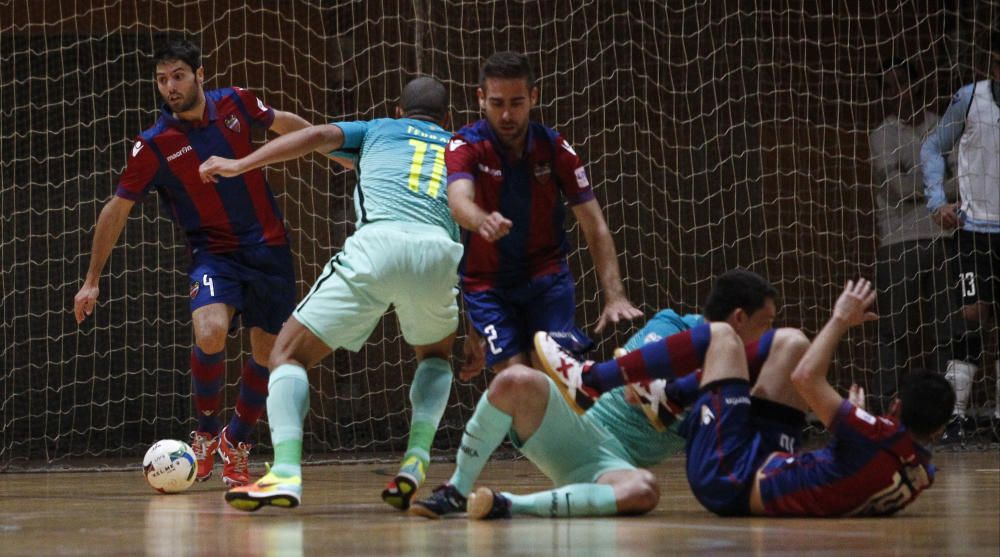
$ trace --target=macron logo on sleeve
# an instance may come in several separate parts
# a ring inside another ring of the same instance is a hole
[[[141,150],[143,146],[142,142],[140,141],[136,141],[132,149],[132,158],[136,157]]]
[[[455,139],[449,142],[449,151],[454,152],[460,147],[466,144],[463,140],[459,139]]]
[[[264,103],[260,98],[256,98],[256,99],[258,106],[262,112],[266,112],[268,109],[266,105]]]

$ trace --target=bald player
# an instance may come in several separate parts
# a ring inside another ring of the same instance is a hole
[[[410,393],[413,410],[408,448],[398,473],[382,494],[383,499],[395,508],[406,509],[413,494],[425,477],[431,444],[451,391],[452,371],[449,361],[458,321],[457,266],[464,251],[448,207],[444,153],[450,133],[442,128],[448,113],[448,90],[434,78],[419,77],[405,85],[394,119],[342,122],[310,127],[271,142],[244,159],[231,160],[212,157],[199,169],[204,177],[234,176],[264,165],[304,156],[312,151],[350,160],[359,174],[354,197],[358,228],[333,258],[279,333],[270,361],[271,375],[267,407],[275,454],[274,467],[256,483],[228,491],[225,499],[235,508],[252,512],[266,505],[290,508],[301,503],[301,456],[304,418],[310,401],[306,369],[340,347],[356,352],[362,347],[389,306],[394,306],[405,341],[414,347],[418,364]]]

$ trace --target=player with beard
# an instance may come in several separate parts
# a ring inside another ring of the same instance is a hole
[[[98,217],[85,282],[74,298],[74,314],[79,324],[94,311],[100,292],[99,278],[135,204],[155,189],[167,214],[184,231],[189,249],[190,304],[194,339],[191,367],[197,423],[191,442],[198,461],[197,479],[202,482],[211,476],[217,451],[224,462],[223,479],[228,486],[246,485],[249,480],[248,461],[252,431],[265,408],[269,372],[266,366],[276,335],[294,307],[297,293],[292,254],[284,220],[262,170],[205,184],[197,173],[199,165],[212,155],[243,156],[253,151],[251,130],[259,127],[283,134],[307,127],[309,122],[292,113],[275,110],[249,91],[234,87],[205,91],[200,47],[189,40],[174,40],[163,45],[154,54],[156,85],[164,101],[156,123],[137,137],[115,192]],[[239,316],[250,335],[251,353],[244,363],[234,417],[220,432],[219,412],[224,381],[226,337]]]

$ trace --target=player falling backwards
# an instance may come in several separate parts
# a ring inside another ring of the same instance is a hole
[[[343,122],[314,126],[271,142],[241,160],[211,159],[200,168],[203,176],[234,176],[268,164],[302,156],[314,150],[356,159],[359,176],[354,198],[358,228],[332,260],[280,332],[271,359],[270,395],[267,404],[275,455],[274,467],[257,483],[228,491],[225,498],[237,509],[253,511],[265,505],[293,507],[300,503],[303,420],[310,402],[306,370],[338,347],[359,351],[389,306],[394,306],[405,341],[414,347],[418,363],[410,393],[413,410],[408,447],[398,474],[382,494],[384,501],[403,510],[425,476],[432,441],[450,394],[453,373],[449,362],[458,321],[457,268],[463,249],[447,205],[443,153],[450,134],[441,127],[448,114],[447,89],[434,78],[422,77],[410,81],[403,90],[395,119]]]
[[[648,382],[654,378],[683,377],[695,369],[703,368],[697,400],[681,428],[687,440],[687,478],[695,496],[706,509],[723,516],[765,515],[774,516],[883,516],[893,514],[909,504],[933,482],[935,472],[927,445],[942,434],[955,402],[955,392],[943,376],[928,370],[912,370],[901,383],[900,395],[887,416],[872,416],[857,404],[859,396],[846,400],[827,382],[827,373],[835,348],[848,329],[878,317],[868,311],[876,296],[869,281],[849,282],[834,306],[833,314],[792,372],[791,385],[834,436],[823,449],[795,454],[754,418],[748,367],[744,349],[732,327],[724,323],[709,323],[641,348],[615,360],[594,364],[580,363],[543,332],[536,336],[537,349],[549,374],[556,381],[567,400],[587,406],[594,394],[627,382]]]
[[[274,110],[249,91],[233,87],[205,91],[200,48],[188,40],[174,40],[163,45],[154,55],[156,85],[165,103],[156,123],[137,137],[114,195],[102,210],[96,224],[89,266],[84,283],[74,299],[74,312],[78,324],[93,312],[98,298],[100,275],[134,204],[156,189],[168,214],[185,233],[191,259],[189,269],[192,321],[195,345],[190,356],[197,427],[191,442],[198,461],[197,480],[204,481],[211,476],[217,451],[224,462],[222,480],[231,487],[248,483],[249,439],[266,403],[268,374],[267,363],[276,334],[293,309],[296,296],[293,262],[283,218],[261,170],[211,184],[200,180],[198,166],[212,155],[243,156],[253,151],[251,130],[262,127],[281,134],[307,127],[309,123],[292,113]],[[251,355],[244,363],[235,413],[228,425],[220,433],[219,412],[224,378],[226,337],[239,315],[250,333]]]
[[[691,400],[692,376],[665,386],[663,379],[640,391],[644,406],[630,404],[624,386],[609,391],[580,417],[564,402],[554,382],[539,371],[516,365],[495,377],[466,427],[454,475],[428,498],[414,503],[410,513],[432,518],[467,510],[469,518],[490,519],[522,514],[553,517],[599,516],[646,513],[656,507],[660,493],[654,476],[646,468],[681,450],[683,443],[674,420],[685,400]],[[809,343],[794,329],[770,330],[776,312],[774,287],[757,274],[735,269],[718,277],[705,304],[705,315],[680,316],[670,310],[661,311],[624,346],[630,350],[709,321],[728,322],[746,344],[747,355],[753,363],[757,393],[777,398],[783,395],[775,388],[787,381],[787,375]],[[492,452],[508,434],[516,447],[556,484],[554,489],[522,496],[481,487],[472,494],[472,485]],[[785,433],[790,441],[797,439],[803,422],[802,401],[786,396],[788,402],[799,405],[794,408],[758,400],[755,416],[760,423],[783,422],[768,428],[776,438]]]

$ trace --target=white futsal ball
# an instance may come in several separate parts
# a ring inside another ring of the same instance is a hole
[[[181,441],[168,439],[159,441],[152,445],[146,453],[143,460],[143,473],[150,486],[161,493],[178,493],[184,491],[194,483],[197,470],[196,458],[190,446],[186,443]]]

